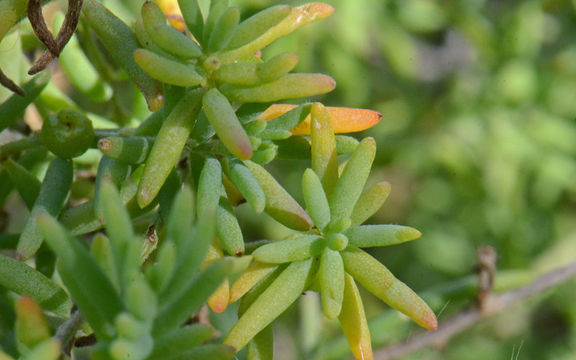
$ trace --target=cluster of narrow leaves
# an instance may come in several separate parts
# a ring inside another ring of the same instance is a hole
[[[183,20],[172,27],[159,4],[149,1],[142,5],[141,16],[132,29],[98,1],[85,0],[82,20],[95,32],[108,55],[140,89],[152,114],[135,128],[94,129],[93,120],[77,108],[54,111],[45,115],[41,133],[0,147],[1,182],[5,174],[31,212],[21,233],[7,238],[17,260],[34,260],[36,269],[5,255],[0,255],[0,285],[22,296],[16,303],[16,351],[30,359],[57,359],[61,351],[69,355],[72,342],[88,344],[84,347],[72,347],[73,356],[101,359],[229,359],[248,344],[248,359],[273,359],[271,323],[307,290],[320,292],[325,315],[339,320],[356,358],[371,359],[370,334],[356,282],[427,329],[435,329],[437,319],[425,303],[382,265],[360,248],[392,245],[419,238],[418,230],[399,225],[361,225],[383,205],[390,189],[386,182],[364,189],[377,148],[372,137],[362,140],[335,134],[363,130],[379,122],[380,114],[369,110],[325,107],[318,103],[298,105],[273,104],[280,100],[318,95],[332,90],[336,83],[327,75],[291,73],[299,58],[293,54],[280,54],[263,62],[258,52],[279,38],[311,22],[328,16],[334,9],[325,4],[313,3],[295,7],[276,5],[240,22],[240,13],[225,0],[213,0],[205,14],[195,0],[178,0]],[[234,208],[246,201],[255,213],[264,213],[296,232],[289,238],[275,242],[246,243]],[[276,158],[312,160],[312,167],[305,172],[302,181],[306,211],[263,166]],[[67,207],[78,157],[94,146],[102,152],[93,182],[93,198],[81,204]],[[48,87],[48,77],[41,73],[24,85],[26,98],[11,97],[0,106],[0,131],[17,123],[25,109]],[[213,337],[212,327],[192,319],[205,303],[216,313],[241,298],[238,321],[220,344],[204,344]],[[106,101],[112,90],[96,80],[80,92],[95,101]],[[30,164],[42,163],[51,159],[42,183],[30,170]],[[61,67],[71,69],[67,48],[62,51]],[[53,281],[55,263],[64,289]],[[352,154],[339,170],[339,154]],[[54,317],[48,322],[42,310],[50,311]]]
[[[131,55],[138,66],[153,79],[169,85],[185,88],[184,94],[175,95],[174,107],[161,126],[149,154],[138,192],[138,202],[141,207],[149,205],[157,195],[161,186],[178,160],[190,134],[198,125],[199,114],[206,119],[220,141],[232,156],[242,160],[251,159],[256,152],[263,162],[271,160],[274,155],[270,145],[255,135],[263,129],[263,124],[241,124],[232,103],[268,103],[284,99],[296,98],[321,94],[331,91],[336,84],[330,77],[320,74],[290,74],[298,61],[296,54],[281,54],[265,62],[253,54],[275,40],[311,22],[328,16],[333,10],[329,5],[314,3],[295,8],[280,5],[261,12],[240,23],[240,14],[238,8],[228,7],[227,1],[213,1],[205,20],[197,1],[179,1],[187,29],[187,35],[169,25],[159,5],[148,0],[142,7],[142,19],[135,24],[135,33],[142,48],[134,49]],[[103,11],[100,4],[88,2],[86,7],[97,15]],[[168,94],[163,94],[168,102]]]
[[[416,239],[421,234],[413,228],[396,225],[360,225],[382,206],[390,190],[389,183],[381,182],[364,190],[377,146],[372,138],[363,139],[339,172],[336,143],[329,113],[320,103],[313,103],[311,111],[312,168],[305,171],[302,182],[306,211],[258,164],[248,164],[266,193],[267,204],[277,204],[271,215],[277,214],[277,220],[299,232],[285,239],[260,246],[252,254],[254,261],[232,287],[230,297],[231,302],[244,297],[240,309],[240,318],[223,342],[242,349],[255,335],[257,339],[250,344],[258,354],[270,347],[265,340],[270,338],[268,325],[307,290],[320,291],[324,314],[329,318],[338,318],[355,357],[359,359],[372,359],[371,341],[365,314],[356,283],[360,284],[389,305],[399,310],[427,329],[437,329],[435,314],[409,287],[394,277],[386,267],[360,248],[393,245]]]
[[[142,266],[149,252],[150,243],[158,240],[150,235],[144,240],[133,232],[131,219],[114,185],[106,181],[101,186],[100,196],[103,219],[106,224],[106,235],[100,233],[94,236],[89,247],[85,246],[46,212],[36,217],[39,231],[58,258],[57,270],[81,317],[71,315],[69,327],[59,326],[60,335],[52,333],[37,303],[59,315],[70,309],[70,302],[56,285],[39,273],[34,274],[36,282],[44,285],[41,292],[28,291],[36,284],[5,284],[9,289],[29,295],[17,301],[16,345],[21,353],[31,359],[57,359],[60,355],[59,345],[69,340],[63,336],[74,337],[83,320],[91,327],[89,332],[99,341],[90,351],[92,358],[115,359],[230,358],[235,352],[232,347],[224,345],[202,345],[213,336],[213,329],[208,324],[195,324],[183,326],[201,307],[224,279],[247,267],[251,257],[227,257],[203,265],[214,231],[214,212],[217,202],[205,203],[196,220],[193,193],[185,187],[176,195],[167,224],[162,248],[153,264]],[[14,275],[25,276],[27,266],[10,264],[15,261],[1,254],[0,260],[6,268],[13,267]],[[56,302],[49,290],[54,290],[60,301]],[[197,197],[206,200],[206,195],[199,191]],[[210,188],[200,183],[202,189]],[[73,350],[82,352],[82,348]]]

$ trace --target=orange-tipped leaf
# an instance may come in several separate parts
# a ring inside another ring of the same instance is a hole
[[[345,273],[345,281],[344,296],[342,305],[342,309],[338,318],[345,336],[354,355],[357,360],[372,360],[373,356],[371,344],[371,338],[360,294],[353,278],[349,274]]]
[[[376,111],[365,109],[348,108],[340,107],[327,107],[334,131],[337,134],[363,131],[379,123],[382,117],[380,113]],[[264,111],[258,118],[269,121],[282,115],[298,106],[289,104],[274,104]],[[310,135],[310,130],[311,118],[309,115],[305,120],[291,130],[294,135]]]
[[[216,313],[222,313],[226,308],[229,302],[229,295],[230,291],[229,282],[227,278],[210,297],[208,300],[208,304],[211,310]]]

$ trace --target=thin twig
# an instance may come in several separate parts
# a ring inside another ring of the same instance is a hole
[[[485,311],[493,289],[494,281],[496,270],[497,252],[492,246],[484,245],[477,248],[477,253],[479,262],[477,267],[478,279],[478,289],[477,296],[478,304],[481,310]]]
[[[32,135],[24,138],[1,145],[0,146],[0,161],[6,157],[15,153],[41,145],[40,137],[36,135]]]
[[[25,91],[15,83],[3,73],[1,69],[0,70],[0,84],[5,87],[23,97],[26,96]]]
[[[564,282],[570,279],[576,275],[576,259],[567,265],[551,271],[543,275],[531,283],[521,288],[496,295],[492,295],[484,310],[477,307],[466,310],[456,315],[441,323],[438,330],[419,334],[400,344],[394,344],[380,349],[374,353],[374,359],[379,360],[388,360],[398,358],[430,346],[440,346],[445,344],[449,339],[458,334],[482,320],[503,310],[529,297],[539,294]]]
[[[77,309],[72,313],[71,317],[59,326],[54,337],[59,340],[62,347],[62,352],[66,355],[70,355],[70,350],[73,345],[73,343],[76,334],[83,322],[81,314]]]

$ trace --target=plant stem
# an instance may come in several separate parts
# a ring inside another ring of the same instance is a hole
[[[81,314],[78,310],[74,310],[70,318],[60,325],[55,334],[54,337],[60,341],[61,345],[62,351],[65,355],[69,355],[72,344],[76,333],[82,325],[83,321]]]
[[[29,136],[25,138],[11,142],[5,144],[0,146],[0,159],[9,155],[23,151],[40,145],[40,140],[39,136],[32,135],[34,136]]]
[[[452,337],[460,333],[486,318],[496,314],[511,306],[532,296],[540,294],[547,290],[563,283],[576,275],[576,259],[569,264],[551,271],[541,276],[531,283],[518,289],[491,296],[482,309],[476,306],[455,315],[440,324],[439,329],[433,332],[426,332],[412,337],[408,340],[398,344],[394,344],[380,349],[374,353],[374,359],[379,360],[388,360],[398,358],[430,346],[437,346],[446,344]]]

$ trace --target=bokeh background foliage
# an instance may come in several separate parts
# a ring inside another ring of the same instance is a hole
[[[328,73],[336,79],[339,87],[322,99],[325,104],[376,109],[384,115],[380,124],[360,135],[374,136],[379,146],[371,182],[386,180],[393,186],[390,198],[372,222],[407,224],[423,232],[422,240],[372,252],[399,277],[426,298],[441,320],[474,301],[473,267],[476,261],[475,247],[484,243],[494,246],[499,253],[497,290],[519,286],[540,273],[573,258],[576,251],[576,45],[574,41],[576,2],[565,0],[532,1],[456,0],[439,2],[430,0],[340,0],[327,2],[336,8],[335,14],[323,22],[309,26],[270,46],[262,55],[266,59],[285,51],[298,53],[301,59],[296,71]],[[506,359],[518,354],[525,359],[576,359],[576,282],[571,282],[474,327],[440,349],[421,351],[408,359]],[[275,325],[279,358],[346,358],[350,354],[336,324],[322,318],[315,296],[308,294]],[[95,114],[101,128],[110,117],[124,125],[148,115],[145,105],[126,79],[106,68],[106,59],[94,61],[121,97],[102,104],[110,90],[100,89],[90,101],[79,95],[65,72],[57,72],[59,89],[50,87],[40,98],[51,112],[67,107],[67,97]],[[405,339],[416,327],[395,312],[388,312],[380,301],[364,293],[365,307],[372,324],[374,348]],[[20,26],[22,37],[13,32],[0,43],[0,67],[20,84],[27,67],[13,59],[37,45],[25,21]],[[255,216],[239,207],[246,239],[281,239],[284,229],[270,219]],[[309,163],[290,160],[277,163],[274,173],[299,201],[300,175]],[[135,20],[141,1],[103,0],[106,5],[127,22]],[[18,232],[26,216],[25,206],[9,198],[10,221],[6,233]],[[235,310],[233,305],[225,314],[213,315],[212,323],[225,333],[233,323]],[[276,2],[236,0],[244,17]],[[82,179],[75,181],[76,198],[84,197]],[[0,87],[1,102],[10,94]],[[0,186],[0,197],[9,196]],[[33,128],[33,114],[27,117]],[[90,151],[83,156],[90,162]],[[286,2],[298,6],[300,1]]]
[[[413,226],[422,231],[423,239],[398,247],[380,249],[376,253],[387,266],[418,291],[442,292],[441,284],[453,283],[472,272],[476,256],[475,247],[481,244],[493,245],[499,253],[497,287],[517,286],[534,275],[573,258],[576,251],[576,45],[573,38],[576,4],[572,1],[505,1],[473,0],[447,1],[411,0],[327,1],[336,8],[336,13],[322,24],[315,24],[275,44],[268,51],[272,53],[295,49],[301,56],[298,71],[320,71],[331,74],[338,83],[336,90],[324,97],[324,103],[376,109],[383,114],[382,123],[364,133],[376,138],[378,149],[372,181],[387,180],[392,184],[392,192],[385,206],[373,219],[375,223],[398,223]],[[518,353],[525,359],[576,359],[574,288],[573,281],[535,300],[531,301],[482,324],[456,338],[436,353],[428,351],[415,354],[413,358],[471,359],[508,358]],[[377,346],[399,340],[407,334],[394,329],[392,325],[372,332]],[[435,311],[443,310],[439,322],[461,307],[463,296],[444,296]],[[367,311],[384,323],[379,302],[367,303]],[[256,9],[273,1],[241,1],[249,9]]]

